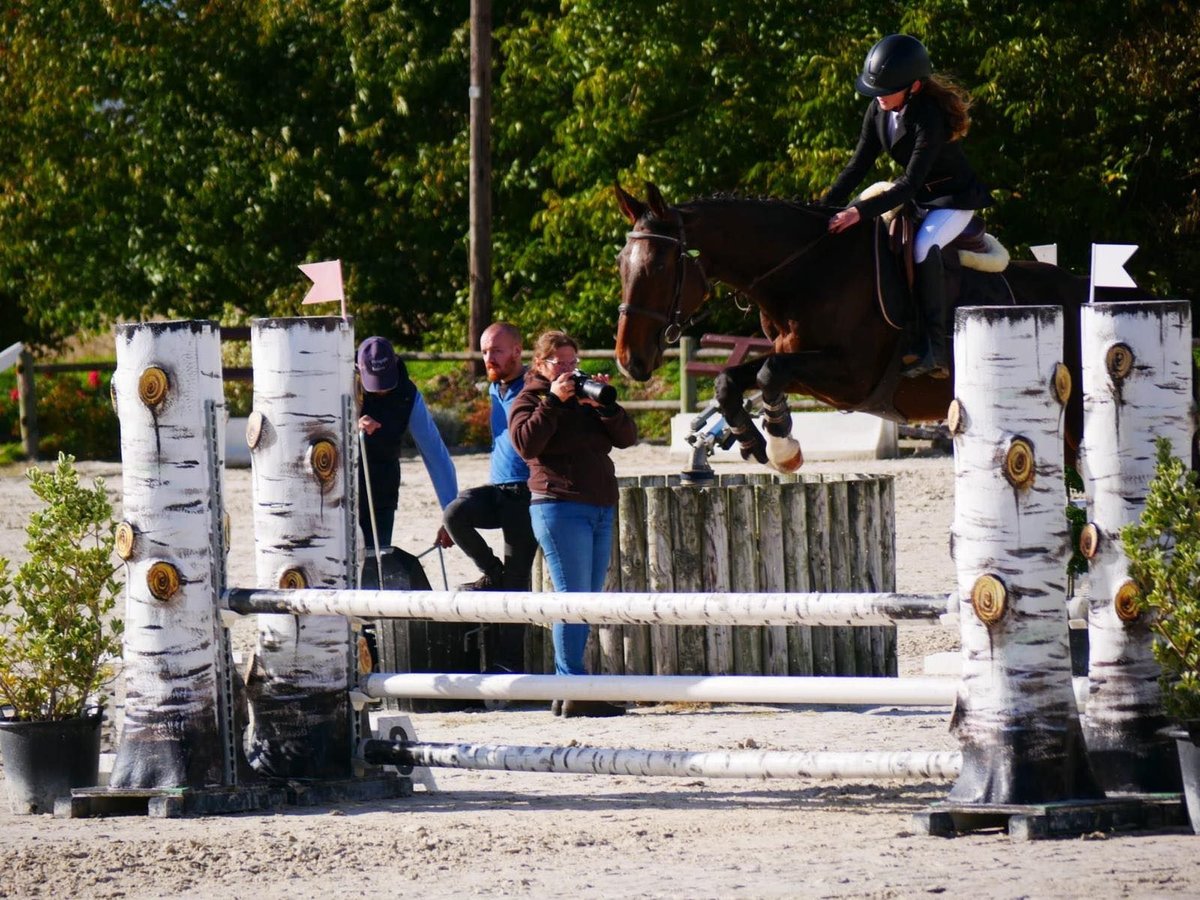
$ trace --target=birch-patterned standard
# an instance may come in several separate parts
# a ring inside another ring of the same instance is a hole
[[[1138,610],[1136,586],[1130,579],[1119,531],[1140,517],[1154,472],[1156,438],[1169,439],[1174,456],[1189,460],[1192,451],[1193,409],[1190,305],[1184,301],[1094,304],[1082,310],[1084,435],[1079,461],[1088,499],[1088,522],[1083,532],[1080,549],[1088,560],[1089,611],[1088,615],[1090,692],[1083,724],[1089,753],[1099,782],[1107,790],[1148,793],[1180,790],[1180,771],[1174,742],[1164,741],[1155,732],[1169,723],[1162,709],[1158,679],[1160,669],[1152,654],[1152,636],[1145,615]]]
[[[353,584],[356,561],[354,498],[356,486],[353,447],[354,336],[351,322],[335,316],[254,320],[251,341],[255,375],[253,405],[246,435],[251,448],[256,571],[259,586],[284,588],[348,588]],[[260,615],[258,622],[257,666],[247,680],[250,720],[246,742],[248,760],[256,770],[271,777],[349,777],[354,736],[347,690],[352,681],[350,628],[345,617],[293,615]]]
[[[111,387],[120,422],[124,521],[118,526],[117,549],[126,566],[126,607],[123,665],[126,698],[124,724],[110,781],[111,787],[143,790],[227,784],[232,776],[233,752],[228,726],[225,631],[215,609],[223,567],[222,491],[224,436],[224,413],[219,332],[214,322],[186,321],[117,326],[117,364]]]
[[[1065,570],[1068,534],[1063,466],[1063,420],[1071,382],[1061,365],[1063,314],[1060,307],[976,307],[957,311],[954,341],[956,384],[948,421],[955,447],[955,510],[952,534],[960,603],[963,673],[951,726],[962,744],[963,770],[950,795],[951,802],[985,805],[1044,803],[1102,797],[1086,756],[1071,678],[1065,591]]]

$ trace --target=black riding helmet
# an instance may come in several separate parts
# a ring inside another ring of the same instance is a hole
[[[886,37],[875,44],[866,56],[861,73],[856,82],[856,89],[862,95],[874,98],[898,92],[911,86],[914,81],[928,79],[932,74],[931,61],[924,45],[914,37],[902,34],[894,34]]]

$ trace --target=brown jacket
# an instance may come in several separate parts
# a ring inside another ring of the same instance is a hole
[[[613,506],[619,501],[615,471],[610,455],[612,449],[632,446],[637,440],[636,426],[625,410],[616,405],[611,415],[602,415],[595,407],[579,404],[574,398],[564,404],[550,393],[550,381],[531,370],[526,376],[525,387],[514,401],[509,417],[509,431],[513,446],[530,467],[529,487],[531,491],[559,499],[601,506]]]

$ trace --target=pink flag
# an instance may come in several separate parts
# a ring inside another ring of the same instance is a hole
[[[301,265],[298,268],[314,283],[301,303],[308,304],[337,301],[344,301],[344,295],[340,260],[333,260]]]

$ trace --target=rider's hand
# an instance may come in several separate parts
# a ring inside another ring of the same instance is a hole
[[[851,227],[860,221],[861,217],[858,209],[852,206],[838,213],[831,218],[828,224],[828,231],[831,233],[839,233]]]

